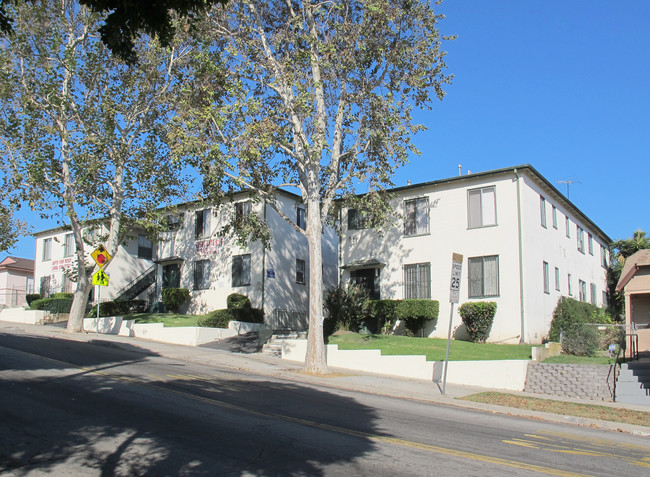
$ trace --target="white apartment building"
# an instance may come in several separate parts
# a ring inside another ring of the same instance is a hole
[[[421,298],[439,300],[440,311],[437,323],[424,330],[431,337],[447,337],[451,308],[449,301],[452,253],[464,255],[459,304],[469,301],[493,301],[497,303],[497,311],[488,341],[510,343],[539,343],[548,333],[554,309],[560,296],[567,296],[601,306],[606,304],[606,271],[610,238],[593,222],[529,164],[395,188],[388,191],[392,196],[391,203],[396,219],[379,233],[373,226],[371,212],[349,209],[341,211],[342,227],[339,248],[340,279],[345,282],[350,280],[366,284],[374,298],[391,299]],[[456,306],[452,320],[455,337],[463,338],[462,322]]]
[[[303,235],[266,202],[249,200],[247,191],[236,193],[232,202],[214,208],[201,203],[182,204],[168,218],[169,230],[163,233],[159,243],[154,244],[142,233],[133,232],[104,269],[109,276],[109,285],[99,290],[101,300],[140,298],[153,302],[161,302],[161,289],[168,287],[184,287],[190,291],[191,298],[187,306],[187,313],[200,314],[226,307],[226,297],[232,293],[240,293],[249,297],[254,307],[263,308],[268,319],[300,316],[306,318],[308,307],[309,260],[307,242]],[[36,263],[35,272],[37,292],[48,295],[58,291],[72,291],[74,285],[67,272],[74,269],[74,241],[70,229],[58,228],[36,233]],[[242,246],[238,245],[232,236],[223,236],[220,232],[235,214],[256,214],[268,224],[271,234],[270,249],[265,249],[259,241]],[[325,288],[337,283],[337,237],[333,229],[329,228],[323,232],[323,267]],[[306,216],[298,195],[278,190],[277,199],[278,206],[287,217],[295,219],[297,226],[304,228]],[[89,241],[95,245],[85,245],[89,255],[106,232],[102,226],[95,230],[89,230]],[[93,263],[89,256],[87,263]]]

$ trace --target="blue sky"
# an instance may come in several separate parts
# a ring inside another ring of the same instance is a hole
[[[649,195],[650,165],[650,0],[623,0],[618,2],[565,0],[447,0],[438,9],[447,16],[440,24],[441,33],[459,35],[456,40],[446,43],[448,71],[455,76],[444,100],[435,103],[432,111],[417,113],[417,120],[430,128],[414,138],[423,154],[395,173],[396,186],[458,175],[458,165],[475,172],[529,163],[565,194],[566,186],[556,181],[572,180],[569,198],[613,239],[630,237],[636,228],[650,232],[650,214],[642,204]],[[34,239],[28,236],[7,254],[30,258],[34,257]],[[57,224],[36,219],[32,213],[28,218],[37,231]]]

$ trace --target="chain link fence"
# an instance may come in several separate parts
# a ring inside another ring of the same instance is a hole
[[[625,354],[625,350],[629,348],[634,348],[634,344],[635,330],[624,324],[579,323],[567,327],[560,335],[560,341],[564,352],[568,354],[579,356],[615,356],[620,349],[622,355]]]

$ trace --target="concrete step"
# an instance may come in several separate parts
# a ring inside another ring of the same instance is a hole
[[[616,385],[616,401],[624,403],[650,406],[650,362],[644,359],[621,364],[620,371]]]
[[[288,332],[280,332],[272,334],[271,340],[276,340],[297,339],[306,339],[308,333],[304,332],[286,331]]]

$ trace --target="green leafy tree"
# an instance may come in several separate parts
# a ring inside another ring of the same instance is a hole
[[[646,236],[646,232],[639,229],[634,232],[631,238],[615,240],[610,246],[610,264],[607,272],[608,290],[608,297],[610,313],[615,316],[619,316],[623,313],[624,305],[624,299],[622,295],[616,291],[616,287],[619,281],[627,258],[640,250],[646,249],[650,249],[650,238]]]
[[[105,14],[105,19],[99,29],[102,41],[111,51],[115,56],[131,64],[136,62],[137,56],[135,43],[140,36],[144,34],[157,39],[164,47],[169,47],[173,42],[176,32],[173,15],[192,16],[204,12],[214,5],[227,2],[225,0],[80,0],[81,5],[96,13]],[[4,0],[4,4],[0,1],[0,32],[6,34],[13,33],[13,16],[7,8],[7,4],[19,4],[26,0]],[[32,4],[37,0],[31,0]]]
[[[332,215],[335,199],[353,196],[358,185],[374,192],[392,186],[391,173],[417,151],[410,137],[424,128],[412,119],[413,107],[431,108],[432,99],[444,97],[443,86],[451,80],[446,75],[438,15],[428,1],[348,0],[329,2],[244,0],[229,2],[224,8],[214,9],[199,31],[206,43],[197,56],[205,62],[202,71],[209,72],[217,63],[229,72],[218,100],[211,99],[216,90],[197,84],[186,102],[175,142],[178,155],[195,158],[203,173],[206,193],[229,188],[248,187],[275,208],[274,187],[285,186],[297,189],[307,210],[306,229],[301,229],[276,206],[277,212],[306,237],[309,249],[309,329],[306,371],[319,374],[327,371],[323,340],[322,229]]]
[[[137,69],[115,62],[100,40],[98,30],[102,18],[71,0],[56,1],[19,4],[11,13],[15,21],[12,39],[3,39],[0,54],[0,143],[4,172],[5,190],[13,191],[13,202],[23,201],[46,217],[55,217],[63,210],[62,224],[71,226],[76,246],[76,269],[72,274],[78,279],[68,325],[70,332],[80,332],[91,285],[87,260],[88,245],[84,242],[82,230],[89,217],[104,217],[108,226],[107,249],[114,256],[127,231],[136,223],[149,229],[157,222],[156,210],[184,193],[185,187],[181,166],[170,158],[165,140],[166,125],[174,111],[174,102],[181,84],[177,77],[188,48],[161,49],[154,41],[143,40],[137,45],[140,61]]]

